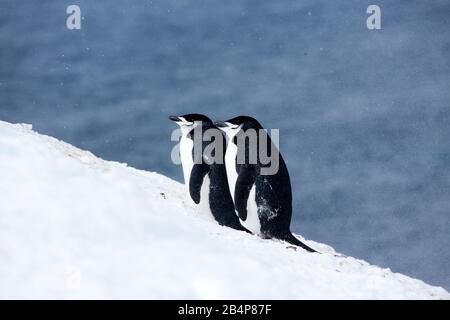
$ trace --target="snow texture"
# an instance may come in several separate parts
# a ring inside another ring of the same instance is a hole
[[[87,152],[52,138],[35,133],[29,125],[15,125],[0,121],[0,298],[83,298],[230,299],[450,299],[450,294],[441,288],[430,286],[421,281],[371,265],[361,260],[338,255],[327,245],[305,240],[308,245],[319,250],[323,254],[311,254],[301,250],[290,249],[285,243],[263,239],[223,227],[200,216],[185,203],[185,194],[183,185],[156,173],[136,170],[124,164],[104,161]]]

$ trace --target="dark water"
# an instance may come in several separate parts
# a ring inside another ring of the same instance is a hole
[[[166,118],[168,114],[179,114],[196,111],[221,119],[240,114],[255,115],[266,127],[281,129],[281,150],[290,170],[295,196],[293,229],[308,238],[327,243],[340,251],[450,289],[450,1],[377,1],[382,10],[382,31],[369,31],[365,26],[367,6],[373,1],[221,1],[217,0],[111,1],[36,1],[0,0],[0,120],[32,123],[36,130],[62,139],[107,159],[124,162],[136,167],[159,172],[179,180],[182,170],[170,162],[172,124]],[[84,19],[81,31],[66,30],[66,6],[74,3],[80,5]]]

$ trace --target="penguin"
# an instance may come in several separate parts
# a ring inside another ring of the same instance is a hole
[[[290,226],[292,214],[292,194],[289,174],[285,163],[281,155],[267,133],[256,119],[246,116],[239,116],[228,120],[215,122],[215,125],[225,132],[228,142],[225,155],[225,163],[230,192],[235,206],[235,210],[242,225],[253,233],[265,238],[272,238],[282,240],[311,252],[318,252],[298,240],[290,230]],[[262,169],[269,166],[266,161],[262,162],[259,153],[262,144],[266,144],[266,149],[270,155],[275,151],[278,155],[278,169],[275,174],[265,175],[261,174]],[[252,143],[244,136],[251,128],[257,133]],[[254,161],[250,161],[250,151],[256,151],[256,157]],[[239,152],[244,152],[240,162],[238,156]]]
[[[200,114],[188,114],[181,116],[170,116],[169,119],[179,125],[181,130],[180,149],[180,154],[185,184],[187,191],[188,197],[201,213],[205,214],[211,217],[221,225],[242,231],[247,231],[240,223],[238,218],[235,213],[233,201],[230,195],[224,161],[224,156],[223,152],[217,155],[221,161],[212,162],[205,157],[204,148],[210,144],[222,144],[222,149],[226,145],[226,141],[221,130],[215,127],[211,119],[204,115]],[[201,154],[195,162],[194,148],[194,129],[201,129],[202,134],[201,139]],[[213,138],[212,141],[206,141],[203,136],[207,130],[216,130],[218,141]]]

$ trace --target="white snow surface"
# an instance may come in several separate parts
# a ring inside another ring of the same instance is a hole
[[[136,170],[123,164],[102,160],[91,153],[33,131],[29,125],[0,122],[0,298],[119,299],[317,299],[449,299],[450,295],[445,290],[351,257],[338,256],[330,246],[306,240],[308,245],[318,250],[323,254],[311,254],[299,249],[295,251],[280,241],[266,240],[221,226],[200,216],[187,204],[183,185],[157,173]]]

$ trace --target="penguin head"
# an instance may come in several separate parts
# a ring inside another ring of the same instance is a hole
[[[205,115],[192,113],[193,114],[188,114],[180,116],[169,116],[169,119],[179,125],[180,127],[183,131],[189,131],[200,125],[204,123],[212,124],[212,120],[210,119],[206,116]]]
[[[218,121],[214,123],[216,127],[220,128],[227,136],[230,139],[234,138],[241,130],[245,131],[246,130],[252,128],[256,130],[258,129],[262,129],[262,127],[257,120],[251,117],[247,116],[239,116],[223,121]]]

